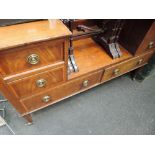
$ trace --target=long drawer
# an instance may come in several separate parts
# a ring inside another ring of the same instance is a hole
[[[21,72],[25,72],[26,71],[31,70],[48,65],[57,63],[58,62],[64,61],[65,45],[65,39],[57,39],[59,40],[48,41],[40,43],[32,44],[34,45],[29,45],[8,50],[4,51],[6,50],[0,52],[0,71],[1,75],[5,77],[6,76],[17,74]]]
[[[145,54],[141,56],[131,58],[131,59],[124,61],[106,68],[103,75],[102,80],[102,82],[109,80],[121,75],[130,71],[146,64],[152,55],[154,53],[152,52]]]
[[[101,70],[94,73],[84,76],[80,78],[69,81],[68,82],[63,84],[60,86],[56,87],[53,89],[48,90],[33,96],[33,97],[22,99],[21,101],[27,109],[28,112],[34,111],[38,109],[40,109],[49,105],[52,104],[58,100],[60,100],[76,93],[84,90],[96,85],[96,84],[100,83],[101,78],[103,71]]]
[[[66,79],[66,73],[64,64],[59,66],[53,69],[49,69],[34,75],[28,76],[19,80],[12,81],[7,83],[14,93],[18,98],[21,98],[35,94],[39,92],[45,91],[47,89],[52,88],[63,83]]]

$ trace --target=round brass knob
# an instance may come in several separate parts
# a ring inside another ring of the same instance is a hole
[[[154,45],[154,42],[152,41],[150,43],[149,41],[149,46],[148,46],[150,50]]]
[[[40,59],[38,55],[36,54],[31,54],[31,55],[27,57],[27,61],[28,63],[33,65],[38,64]]]
[[[88,80],[84,80],[86,81],[83,81],[83,87],[87,87],[89,85],[89,81]]]
[[[36,83],[37,87],[41,88],[45,86],[47,82],[46,81],[45,79],[40,79],[36,81]]]
[[[47,95],[48,96],[44,96],[42,99],[43,102],[46,103],[50,101],[51,99],[51,97]]]
[[[141,65],[143,61],[143,59],[139,59],[141,60],[138,60],[137,65]]]
[[[114,71],[114,75],[118,75],[120,71],[119,69],[115,69]]]

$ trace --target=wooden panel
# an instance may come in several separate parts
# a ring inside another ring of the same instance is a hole
[[[141,44],[136,52],[136,55],[141,54],[148,51],[153,50],[151,49],[155,48],[155,20],[152,25],[144,38]],[[152,43],[152,45],[148,45],[151,44]]]
[[[62,37],[66,36],[71,35],[71,33],[65,25],[59,20],[55,20],[55,22],[54,23],[47,21],[49,20],[43,20],[45,21],[40,21],[27,23],[9,26],[4,27],[0,27],[0,50],[19,46],[36,42],[40,42],[40,41],[53,39]]]
[[[21,114],[22,114],[26,112],[26,109],[25,108],[15,96],[11,90],[9,88],[7,84],[6,86],[6,84],[2,78],[0,76],[0,94],[3,95],[7,100],[8,98],[8,100],[17,111]]]
[[[23,97],[29,96],[39,92],[45,91],[47,89],[52,88],[62,83],[67,79],[65,77],[66,73],[64,71],[64,67],[63,65],[54,69],[49,70],[49,69],[45,71],[38,74],[29,76],[25,78],[11,82],[8,83],[8,84],[12,89],[16,96],[20,98]],[[37,83],[38,80],[42,80],[44,82],[39,86]]]
[[[125,48],[130,52],[135,55],[137,55],[148,52],[149,50],[149,44],[151,41],[155,41],[155,21],[152,19],[138,19],[140,20],[134,19],[129,19],[125,21],[125,24],[121,32],[119,42],[120,40],[121,45]]]
[[[121,46],[122,55],[123,53],[122,57],[114,59],[111,58],[100,45],[97,44],[93,39],[89,38],[85,39],[82,39],[74,42],[74,46],[75,60],[79,68],[79,72],[73,73],[69,76],[70,79],[75,78],[82,75],[89,73],[87,72],[92,72],[96,70],[112,64],[117,63],[121,61],[125,60],[132,57],[132,55],[122,47]]]
[[[150,28],[153,22],[153,20],[143,19],[135,20],[137,19],[128,19],[124,21],[126,22],[125,23],[122,30],[120,34],[120,36],[119,40],[122,46],[128,50],[130,52],[135,55],[135,54],[137,50],[144,38],[146,34]]]
[[[22,99],[21,101],[25,106],[26,107],[28,112],[30,112],[47,106],[58,100],[65,98],[67,98],[66,97],[81,91],[88,89],[88,88],[93,86],[100,82],[102,74],[103,70],[96,72],[92,74],[87,75],[77,79],[72,80],[66,83],[54,88],[34,96],[30,98]],[[42,99],[46,96],[50,96],[50,98],[49,102],[45,103],[44,103]],[[87,85],[83,84],[87,81],[88,81]]]
[[[58,39],[60,40],[44,42],[39,44],[31,45],[23,47],[5,51],[1,52],[0,53],[0,71],[3,76],[7,76],[10,75],[15,74],[29,70],[30,70],[47,65],[55,63],[62,61],[64,61],[65,41],[64,39]],[[39,60],[38,64],[29,64],[27,60],[27,58],[32,54],[36,54],[39,56]]]
[[[128,60],[122,62],[115,65],[113,65],[105,69],[105,71],[103,75],[102,82],[105,81],[106,81],[119,76],[128,72],[132,70],[142,66],[147,63],[150,57],[152,56],[153,52],[150,52],[150,53],[137,57],[132,58]]]

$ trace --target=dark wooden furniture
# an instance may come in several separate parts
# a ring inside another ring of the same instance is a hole
[[[152,20],[139,43],[140,44],[132,45],[137,47],[132,50],[127,45],[127,39],[138,36],[131,35],[131,36],[123,31],[120,40],[120,47],[122,54],[121,58],[112,59],[102,47],[97,43],[91,37],[73,41],[74,55],[79,71],[68,74],[68,57],[69,39],[72,34],[64,24],[59,20],[54,20],[52,23],[46,20],[40,21],[4,27],[0,27],[0,91],[10,102],[20,114],[22,116],[31,124],[32,120],[31,113],[55,103],[59,101],[89,89],[114,78],[143,66],[147,63],[155,51],[155,47],[149,44],[155,41],[155,22]]]
[[[155,23],[153,19],[151,20],[140,20],[129,19],[131,20],[126,20],[125,24],[121,33],[120,41],[123,46],[124,47],[133,54],[136,55],[138,55],[148,51],[155,47]]]

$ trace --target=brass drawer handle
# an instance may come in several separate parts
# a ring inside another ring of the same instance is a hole
[[[47,95],[48,96],[44,96],[42,99],[43,102],[46,103],[50,101],[51,99],[51,97]]]
[[[154,45],[154,42],[152,41],[148,43],[150,44],[148,46],[150,50]]]
[[[86,81],[83,81],[83,87],[87,87],[89,85],[89,81],[88,80],[84,80]]]
[[[47,81],[44,79],[40,79],[36,81],[36,83],[37,87],[41,88],[45,86],[46,86]]]
[[[120,70],[119,69],[115,69],[114,71],[114,75],[118,75],[120,72]]]
[[[27,57],[27,62],[32,65],[38,64],[40,60],[39,56],[36,54],[31,54],[31,55]]]
[[[137,65],[141,65],[143,61],[143,59],[139,59],[141,60],[138,60]]]

